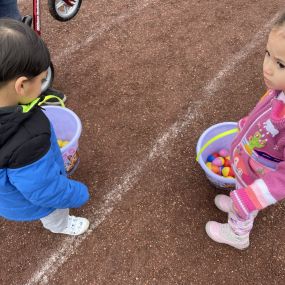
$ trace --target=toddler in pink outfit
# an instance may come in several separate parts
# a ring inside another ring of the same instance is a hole
[[[222,224],[213,221],[209,221],[206,225],[206,231],[210,238],[217,242],[227,244],[238,249],[246,249],[249,245],[249,235],[252,228],[254,220],[257,215],[258,211],[263,209],[285,198],[285,12],[274,25],[269,35],[266,50],[263,66],[263,72],[265,84],[268,88],[267,92],[248,116],[239,121],[239,132],[232,144],[231,151],[232,166],[236,176],[237,184],[236,190],[232,191],[229,197],[225,195],[220,195],[216,196],[215,201],[216,206],[221,210],[228,213],[228,223]]]

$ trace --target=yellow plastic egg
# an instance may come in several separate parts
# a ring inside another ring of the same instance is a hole
[[[69,142],[70,141],[62,141],[62,147],[66,146]]]
[[[58,139],[57,141],[60,148],[62,148],[68,144],[69,142],[69,141]]]

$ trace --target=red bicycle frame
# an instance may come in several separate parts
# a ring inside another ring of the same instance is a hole
[[[40,0],[33,0],[33,28],[35,32],[39,35],[41,35],[41,31],[40,14]]]
[[[35,32],[39,35],[41,35],[41,30],[40,11],[40,0],[33,0],[33,28]],[[65,4],[69,6],[73,6],[74,4],[73,0],[61,0],[66,3]]]

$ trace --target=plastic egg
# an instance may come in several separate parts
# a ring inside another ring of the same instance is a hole
[[[209,155],[207,158],[207,162],[211,162],[216,158],[212,155]]]
[[[211,170],[215,173],[218,174],[220,174],[220,168],[217,166],[212,164]]]
[[[225,167],[222,169],[222,173],[224,177],[230,177],[228,176],[234,177],[234,173],[231,167]]]
[[[62,145],[63,141],[59,139],[58,138],[57,142],[60,148],[61,146],[62,148]]]
[[[231,165],[231,163],[229,159],[225,158],[224,161],[224,166],[226,167],[230,167]]]
[[[219,157],[220,156],[219,153],[216,152],[212,154],[215,158]]]
[[[229,151],[226,149],[222,149],[219,151],[219,155],[223,157],[225,157],[229,156]]]
[[[223,166],[225,161],[226,160],[222,157],[218,157],[214,159],[212,163],[217,166]]]
[[[210,170],[217,174],[221,173],[220,172],[220,171],[219,167],[215,165],[210,162],[207,162],[206,165]]]
[[[69,142],[70,141],[63,141],[62,143],[62,147],[66,146]]]
[[[66,141],[64,140],[58,139],[57,142],[60,148],[62,148],[68,144],[69,142],[70,141]]]

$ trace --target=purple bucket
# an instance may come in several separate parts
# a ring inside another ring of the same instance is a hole
[[[70,109],[57,106],[44,106],[44,112],[50,121],[54,128],[57,139],[58,139],[70,142],[68,144],[61,148],[61,151],[64,162],[65,168],[68,175],[71,175],[76,169],[79,163],[78,149],[79,143],[78,143],[81,133],[82,129],[82,125],[80,120],[78,116],[72,111]]]
[[[224,148],[229,150],[232,142],[236,135],[236,131],[230,134],[224,134],[226,131],[234,130],[238,127],[236,122],[223,122],[225,123],[220,123],[212,126],[206,130],[204,132],[200,137],[197,144],[196,149],[199,164],[201,166],[210,182],[218,188],[227,190],[231,190],[235,188],[235,182],[236,182],[234,178],[227,178],[214,173],[206,165],[207,157],[211,154],[220,150]],[[201,149],[212,139],[218,136],[219,135],[222,137],[214,139],[201,153]]]

